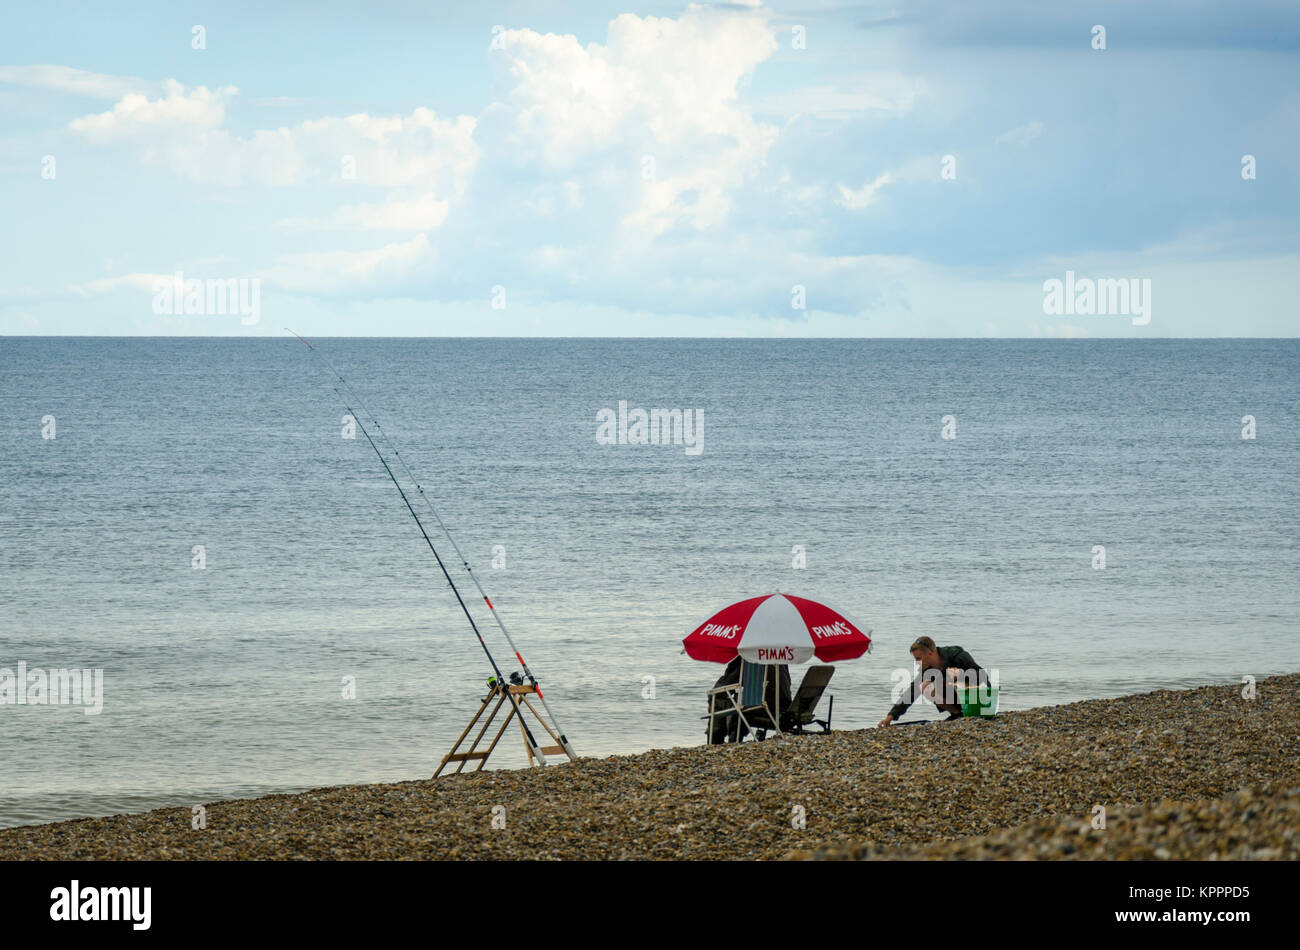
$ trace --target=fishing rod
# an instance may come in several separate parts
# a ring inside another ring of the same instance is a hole
[[[400,453],[396,445],[387,435],[377,417],[362,402],[359,396],[332,363],[323,355],[317,354],[348,392],[356,404],[372,422],[381,438],[403,468],[410,481],[415,484],[418,492],[474,583],[478,591],[535,691],[558,734],[559,742],[570,759],[576,760],[577,756],[548,703],[537,679],[526,662],[497,609],[486,593],[479,579],[415,474]],[[314,353],[318,353],[311,344],[299,336],[299,338]]]
[[[545,766],[545,760],[542,751],[525,720],[507,681],[504,677],[481,634],[474,619],[427,532],[423,523],[414,509],[387,461],[366,428],[337,387],[332,387],[376,454],[413,518],[453,592],[492,668],[519,721],[533,755]],[[294,333],[312,352],[316,352],[308,341]]]

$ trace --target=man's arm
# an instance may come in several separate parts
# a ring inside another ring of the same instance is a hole
[[[893,722],[903,715],[918,696],[920,691],[920,687],[922,680],[920,675],[912,681],[909,687],[906,700],[901,700],[892,707],[887,714],[886,719]]]

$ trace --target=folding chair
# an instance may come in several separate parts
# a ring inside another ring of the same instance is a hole
[[[816,707],[834,672],[834,667],[829,665],[818,665],[809,668],[805,673],[798,690],[793,697],[790,709],[782,712],[782,726],[784,731],[802,735],[806,726],[818,725],[822,733],[830,733],[833,710],[833,696],[831,697],[826,720],[815,719]]]
[[[730,684],[710,689],[708,693],[710,703],[706,736],[708,744],[712,744],[714,719],[720,716],[734,716],[733,741],[737,741],[741,723],[747,730],[765,737],[766,729],[775,728],[774,718],[765,701],[766,684],[769,665],[752,663],[742,660],[739,684]]]

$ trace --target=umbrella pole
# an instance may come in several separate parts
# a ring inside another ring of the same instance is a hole
[[[779,705],[780,691],[780,674],[778,670],[777,679],[775,686],[775,720],[776,732],[778,737],[782,737],[782,731],[780,727],[780,709]]]

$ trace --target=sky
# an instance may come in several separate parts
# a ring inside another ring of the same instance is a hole
[[[267,335],[341,336],[1296,337],[1300,253],[1300,5],[1286,0],[1135,0],[724,4],[561,2],[450,4],[405,2],[54,2],[7,7],[0,40],[0,334]],[[1067,288],[1068,307],[1050,303],[1052,280]]]

